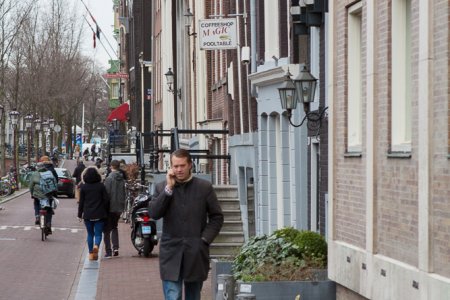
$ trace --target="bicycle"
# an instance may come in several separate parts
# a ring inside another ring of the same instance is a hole
[[[125,183],[126,198],[125,201],[125,209],[122,215],[122,219],[126,222],[124,223],[130,223],[131,221],[131,216],[134,199],[136,196],[139,189],[139,187],[137,183],[133,181],[132,181]]]
[[[49,224],[47,215],[51,213],[51,208],[50,201],[47,199],[41,199],[43,200],[39,200],[41,205],[41,209],[39,211],[39,226],[41,230],[41,240],[44,241],[46,240],[48,235],[51,234],[51,227],[47,225]]]
[[[2,177],[0,181],[0,198],[3,198],[11,194],[11,185],[7,177]]]

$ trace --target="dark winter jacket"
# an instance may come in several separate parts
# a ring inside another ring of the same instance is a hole
[[[117,170],[118,171],[112,171],[105,180],[104,184],[110,198],[110,212],[116,212],[120,213],[124,211],[125,205],[125,181],[123,176],[121,172]]]
[[[78,209],[78,217],[87,220],[106,219],[108,215],[109,211],[109,207],[110,201],[104,185],[101,181],[101,176],[96,167],[88,167],[83,171],[82,178],[84,182],[80,187],[80,199]]]
[[[150,216],[156,219],[163,218],[163,230],[160,247],[160,275],[162,280],[177,281],[181,272],[181,278],[187,282],[207,280],[209,268],[209,245],[219,233],[223,223],[223,214],[211,182],[196,177],[185,183],[178,183],[174,186],[172,196],[167,195],[164,189],[166,185],[165,181],[156,185],[155,192],[149,204]]]
[[[50,163],[44,163],[44,165],[47,170],[51,171],[54,176],[55,177],[57,182],[58,182],[58,178],[59,179],[56,171],[54,167],[53,163],[49,162]]]
[[[79,184],[81,180],[81,175],[85,168],[86,168],[83,162],[79,162],[72,175],[75,179],[76,177],[76,184]]]

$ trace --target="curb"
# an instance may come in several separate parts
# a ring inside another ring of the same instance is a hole
[[[12,194],[0,200],[0,204],[2,204],[10,201],[18,197],[23,195],[24,194],[29,192],[28,188],[22,188],[17,191],[16,191]]]

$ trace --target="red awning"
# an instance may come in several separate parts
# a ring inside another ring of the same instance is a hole
[[[114,119],[116,119],[123,122],[128,120],[129,107],[128,103],[123,103],[112,111],[109,116],[108,115],[107,121],[110,122]]]

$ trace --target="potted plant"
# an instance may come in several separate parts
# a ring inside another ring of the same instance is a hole
[[[288,227],[276,231],[272,234],[253,237],[243,245],[233,261],[232,268],[233,275],[237,282],[238,293],[250,293],[255,295],[258,300],[265,299],[293,299],[299,295],[306,299],[335,299],[335,283],[328,280],[326,271],[327,263],[327,244],[325,240],[320,234],[309,231],[302,231]]]

